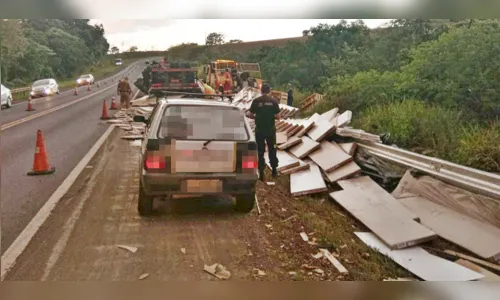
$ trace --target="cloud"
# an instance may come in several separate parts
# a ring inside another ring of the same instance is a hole
[[[131,33],[144,30],[148,30],[167,27],[174,24],[176,20],[168,19],[132,19],[114,20],[110,20],[92,19],[91,23],[102,23],[104,27],[106,34]]]

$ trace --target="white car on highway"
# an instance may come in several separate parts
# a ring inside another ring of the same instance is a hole
[[[10,89],[6,88],[2,83],[1,88],[1,106],[4,107],[10,108],[12,105],[13,98]]]
[[[123,64],[123,63],[122,59],[116,59],[115,61],[115,65],[119,66]]]
[[[77,84],[78,86],[89,85],[89,84],[93,85],[94,83],[94,79],[93,75],[89,74],[87,74],[80,76],[77,80]]]
[[[36,81],[33,83],[30,94],[32,98],[48,96],[60,93],[58,85],[55,79],[49,78],[51,79],[44,79]]]

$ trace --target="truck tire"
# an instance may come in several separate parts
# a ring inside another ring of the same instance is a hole
[[[254,207],[255,203],[255,193],[251,193],[249,194],[238,195],[234,198],[236,198],[236,204],[235,208],[237,212],[243,213],[247,213],[251,212]]]
[[[153,210],[153,197],[146,195],[142,186],[142,183],[140,183],[139,186],[138,208],[138,211],[139,215],[143,216],[147,216],[152,214]]]

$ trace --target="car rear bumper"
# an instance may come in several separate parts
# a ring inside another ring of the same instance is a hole
[[[256,184],[258,177],[256,173],[230,174],[219,173],[213,174],[176,174],[146,173],[141,177],[142,186],[146,194],[152,196],[169,196],[175,194],[198,194],[207,195],[228,194],[232,195],[254,193]],[[214,191],[206,191],[198,190],[195,192],[192,190],[188,190],[186,182],[189,180],[221,180],[221,189]]]

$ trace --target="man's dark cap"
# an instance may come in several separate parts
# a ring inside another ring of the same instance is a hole
[[[261,91],[262,93],[266,93],[266,94],[271,92],[271,87],[268,83],[264,83],[263,85],[262,83]]]

